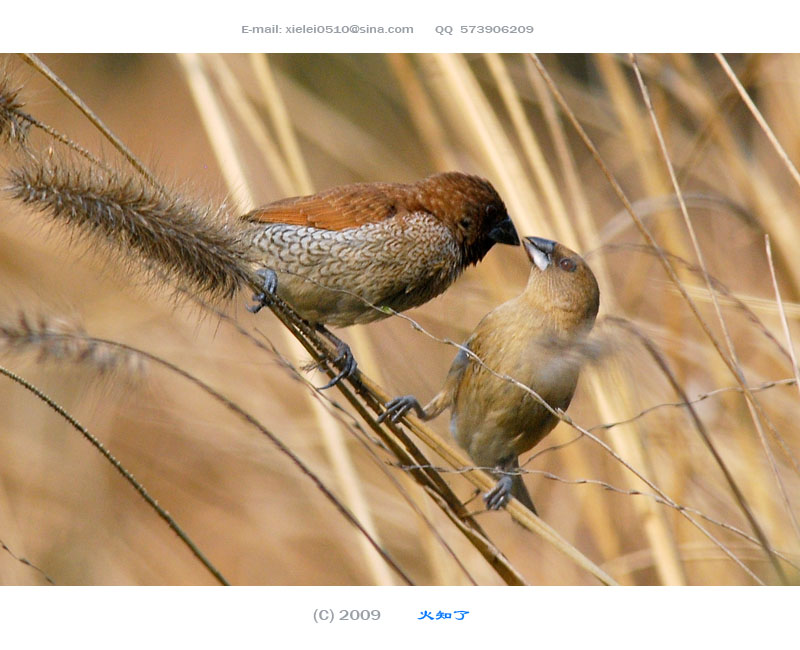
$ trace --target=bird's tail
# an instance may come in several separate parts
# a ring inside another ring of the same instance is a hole
[[[511,492],[512,496],[518,500],[526,507],[538,516],[538,513],[534,505],[530,495],[524,483],[520,474],[516,474],[512,476],[512,483]],[[516,459],[510,469],[519,469],[519,465]]]

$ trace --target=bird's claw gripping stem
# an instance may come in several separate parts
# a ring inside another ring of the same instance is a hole
[[[276,295],[278,282],[277,274],[272,269],[264,268],[255,272],[263,279],[262,292],[254,294],[252,298],[255,303],[246,307],[251,313],[257,313],[263,308],[270,305],[270,297]]]
[[[319,332],[335,345],[336,349],[336,356],[333,360],[333,365],[341,369],[339,373],[325,385],[318,390],[325,390],[334,386],[342,380],[351,376],[357,370],[357,363],[349,346],[337,337],[323,326],[318,323],[317,328]]]
[[[318,390],[325,390],[334,386],[341,380],[351,376],[355,372],[357,367],[357,363],[349,346],[342,341],[338,340],[336,344],[336,351],[337,355],[333,361],[334,365],[341,368],[340,372],[326,384]]]
[[[419,417],[424,417],[424,412],[416,398],[410,395],[396,397],[385,404],[385,410],[377,419],[378,423],[381,423],[387,419],[392,422],[395,423],[413,408]]]
[[[349,346],[321,325],[317,325],[317,329],[336,346],[336,356],[333,361],[334,365],[340,368],[340,372],[325,385],[320,388],[321,391],[330,388],[343,379],[349,377],[356,371],[357,364]],[[254,303],[246,307],[251,313],[258,313],[261,309],[270,305],[273,297],[277,295],[278,279],[276,272],[268,268],[263,268],[256,271],[257,275],[263,279],[262,291],[253,295]]]
[[[511,498],[512,481],[512,477],[508,475],[503,475],[497,482],[494,488],[485,494],[483,498],[486,505],[489,510],[498,510],[503,508],[507,505]]]

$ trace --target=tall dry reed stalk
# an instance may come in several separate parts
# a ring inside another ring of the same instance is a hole
[[[793,56],[705,57],[672,56],[622,57],[256,55],[165,58],[86,59],[122,70],[132,87],[94,97],[110,80],[106,71],[65,58],[57,71],[122,141],[159,156],[156,173],[114,159],[92,125],[56,102],[22,106],[21,97],[48,93],[39,76],[29,73],[24,90],[0,95],[0,125],[8,183],[0,240],[0,270],[10,290],[0,337],[18,352],[5,363],[40,387],[116,452],[115,456],[161,504],[213,568],[209,571],[110,476],[107,467],[10,384],[2,385],[4,486],[0,502],[0,580],[23,584],[44,579],[31,564],[58,583],[191,583],[214,579],[213,570],[232,583],[279,584],[580,584],[600,581],[633,584],[735,584],[797,582],[800,540],[796,516],[800,479],[796,355],[799,267],[792,252],[798,241],[796,162],[800,157],[783,123],[800,99],[781,79],[799,63]],[[528,269],[522,255],[496,250],[442,297],[410,313],[342,335],[352,341],[366,377],[336,394],[319,394],[298,367],[310,356],[325,367],[325,345],[286,310],[255,320],[240,308],[253,281],[247,251],[237,248],[234,216],[256,203],[349,180],[406,180],[451,167],[486,175],[499,188],[521,233],[556,238],[585,252],[601,283],[602,324],[575,402],[556,431],[522,461],[544,522],[513,503],[509,514],[483,514],[471,495],[492,485],[449,440],[444,418],[427,427],[411,418],[402,426],[378,426],[374,417],[389,394],[437,391],[456,348],[483,314],[522,289]],[[125,383],[123,363],[104,381],[89,352],[32,363],[48,344],[13,327],[17,313],[54,313],[76,304],[86,328],[59,334],[72,348],[112,354],[114,340],[175,365],[148,364],[144,381]],[[88,234],[89,246],[45,234],[24,202],[50,215],[52,233]],[[199,202],[193,188],[169,189],[173,178],[190,178],[212,198]]]

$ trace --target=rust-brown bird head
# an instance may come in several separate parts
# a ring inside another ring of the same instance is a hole
[[[495,243],[519,245],[519,238],[502,200],[492,185],[483,178],[458,172],[447,172],[432,175],[416,183],[416,198],[422,208],[433,214],[450,228],[462,249],[464,257],[464,265],[475,264],[482,259]]]
[[[524,237],[523,245],[533,265],[525,293],[528,300],[540,310],[548,313],[563,330],[590,329],[593,324],[599,309],[599,289],[594,274],[581,256],[556,241],[536,237]]]

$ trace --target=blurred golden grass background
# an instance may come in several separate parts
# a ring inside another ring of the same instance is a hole
[[[685,511],[670,506],[600,445],[563,422],[532,454],[526,479],[542,518],[621,584],[797,584],[800,555],[797,503],[800,498],[800,400],[780,314],[783,306],[794,340],[800,311],[800,190],[793,171],[744,102],[719,58],[709,55],[643,55],[636,58],[702,255],[699,261],[630,58],[610,55],[543,56],[541,62],[657,242],[672,255],[680,281],[716,338],[731,341],[737,371],[749,387],[779,382],[756,392],[753,409],[669,277],[543,80],[535,59],[524,55],[284,55],[267,56],[50,55],[42,58],[160,178],[187,196],[228,202],[233,213],[278,198],[354,181],[412,181],[439,170],[458,169],[488,177],[503,196],[520,233],[555,238],[585,253],[601,284],[601,314],[629,318],[658,345],[690,399],[714,393],[696,404],[696,411],[780,560],[781,577],[760,545],[720,470],[666,378],[636,340],[609,325],[597,329],[614,353],[586,370],[568,416],[602,440]],[[79,323],[92,335],[126,343],[162,356],[196,375],[260,418],[340,496],[416,584],[502,583],[497,574],[386,455],[355,440],[352,417],[325,406],[273,356],[261,353],[229,324],[148,284],[125,264],[10,200],[0,201],[0,327],[18,322],[18,314]],[[45,358],[37,347],[5,343],[2,363],[44,390],[96,435],[166,508],[220,571],[234,584],[307,585],[394,584],[398,579],[298,469],[262,437],[183,379],[149,362],[101,374],[96,363]],[[59,584],[207,584],[214,580],[158,517],[76,431],[32,395],[5,379],[0,388],[0,542],[0,583],[41,584],[42,575],[16,558],[25,557]],[[425,401],[438,390],[456,350],[396,318],[339,332],[353,347],[362,369],[392,394],[413,393]],[[484,313],[522,291],[530,267],[523,252],[497,246],[477,268],[470,269],[446,294],[407,314],[439,339],[464,340]],[[791,161],[800,161],[800,56],[740,55],[726,58]],[[530,584],[595,584],[594,577],[502,512],[477,515],[490,538]],[[112,150],[88,121],[32,69],[8,56],[11,77],[22,83],[26,110],[105,158]],[[305,362],[272,314],[250,315],[242,293],[226,307],[242,326],[268,338],[299,367]],[[718,294],[722,328],[701,265],[727,289]],[[782,305],[776,299],[763,235],[769,234]],[[466,501],[473,490],[456,472],[442,474]],[[447,438],[446,414],[431,425]],[[419,505],[417,512],[398,494],[398,485]],[[452,554],[419,515],[431,520]],[[345,404],[333,390],[326,397]]]

